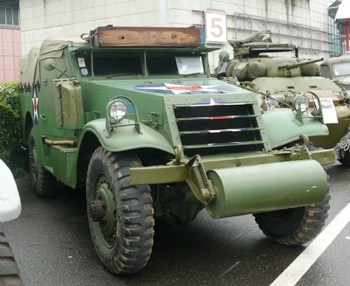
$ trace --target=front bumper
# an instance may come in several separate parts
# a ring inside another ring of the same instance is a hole
[[[202,160],[198,155],[186,162],[173,162],[165,166],[156,166],[136,168],[131,168],[131,184],[165,184],[186,182],[197,199],[204,205],[211,216],[216,218],[298,207],[320,202],[324,197],[328,188],[327,175],[322,166],[334,163],[335,155],[333,150],[319,150],[311,152],[304,145],[272,152],[268,154],[258,154],[233,158],[206,158]]]

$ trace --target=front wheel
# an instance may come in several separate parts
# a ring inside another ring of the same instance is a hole
[[[282,245],[301,245],[308,242],[317,236],[320,232],[325,223],[328,214],[330,195],[327,191],[325,198],[319,203],[310,205],[303,207],[274,211],[256,214],[254,214],[257,223],[259,227],[268,238]]]
[[[98,256],[106,268],[113,273],[118,274],[129,274],[137,272],[143,269],[149,260],[153,246],[154,224],[152,199],[149,185],[132,185],[130,182],[130,167],[140,167],[141,163],[138,157],[132,153],[111,153],[100,147],[96,149],[91,158],[88,170],[87,177],[86,193],[88,212],[88,220],[93,243]]]

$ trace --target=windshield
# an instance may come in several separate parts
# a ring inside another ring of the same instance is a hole
[[[204,70],[202,62],[201,57],[197,56],[147,56],[147,65],[148,71],[150,75],[161,75],[165,74],[174,75],[181,75],[200,74],[204,74]]]
[[[91,63],[91,53],[86,53],[84,54],[79,54],[76,56],[79,69],[82,76],[92,76],[93,73],[95,76],[128,75],[142,75],[142,68],[140,58],[138,55],[122,55],[116,56],[115,53],[95,53],[93,56],[93,66]]]
[[[346,62],[336,63],[332,65],[332,68],[334,76],[340,77],[341,76],[350,76],[350,61]]]
[[[204,68],[202,58],[201,56],[191,55],[190,56],[179,54],[158,54],[154,52],[146,54],[140,53],[119,53],[113,52],[109,53],[101,52],[94,52],[92,57],[90,53],[84,53],[76,55],[77,64],[80,70],[81,76],[104,76],[108,78],[122,76],[169,75],[186,76],[196,74],[204,74]],[[144,59],[144,55],[146,55],[146,62]],[[93,57],[93,63],[90,62]]]

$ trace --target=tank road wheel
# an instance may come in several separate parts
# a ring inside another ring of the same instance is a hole
[[[325,197],[320,203],[297,208],[254,214],[257,223],[259,227],[268,238],[282,245],[301,245],[313,239],[318,235],[325,223],[329,206],[330,195],[328,191]]]
[[[86,193],[88,208],[88,218],[91,235],[97,254],[107,269],[116,274],[129,274],[134,273],[143,269],[149,260],[153,246],[154,224],[152,199],[149,185],[139,185],[135,186],[130,184],[130,167],[140,167],[141,163],[139,159],[135,154],[129,153],[111,153],[100,147],[96,149],[91,158],[88,170],[87,177]]]
[[[37,163],[37,152],[35,139],[34,128],[32,128],[30,133],[29,142],[29,168],[32,185],[35,192],[37,196],[44,197],[50,197],[56,194],[57,181],[53,175],[42,166]]]

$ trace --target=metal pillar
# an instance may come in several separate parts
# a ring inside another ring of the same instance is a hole
[[[346,40],[346,50],[347,52],[350,51],[349,46],[349,23],[348,20],[345,24],[345,28]]]

